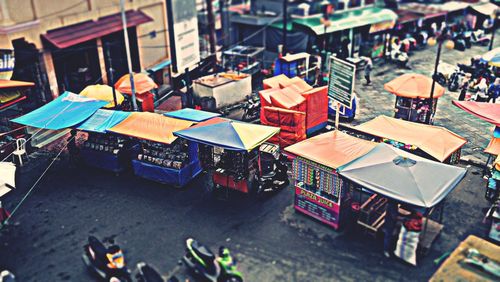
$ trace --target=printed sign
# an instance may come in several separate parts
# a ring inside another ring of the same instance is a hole
[[[167,7],[168,23],[170,39],[170,46],[172,59],[172,63],[174,72],[182,72],[186,69],[196,64],[200,61],[200,49],[199,42],[198,23],[196,5],[196,0],[167,0]]]
[[[356,68],[356,66],[343,60],[337,58],[333,56],[330,59],[329,76],[328,93],[329,97],[350,109],[352,108],[352,100],[354,88],[354,83]]]
[[[339,205],[332,201],[314,193],[310,191],[303,189],[299,187],[295,187],[295,209],[303,213],[319,220],[326,224],[331,226],[337,230],[339,226]]]
[[[10,80],[14,69],[15,63],[14,50],[8,49],[0,49],[0,79],[5,80]]]

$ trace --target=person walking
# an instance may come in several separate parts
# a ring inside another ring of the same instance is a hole
[[[496,99],[500,96],[500,78],[496,78],[494,82],[494,83],[491,84],[488,90],[488,104],[492,99],[493,103],[496,103]]]
[[[371,83],[370,75],[373,68],[373,64],[371,59],[370,58],[366,58],[366,64],[364,70],[364,75],[366,80],[366,84],[364,85],[370,85]]]

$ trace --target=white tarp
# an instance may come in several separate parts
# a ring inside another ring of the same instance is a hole
[[[16,167],[13,163],[9,162],[0,162],[0,197],[1,197],[9,192],[13,189],[15,188],[15,175]]]
[[[340,175],[368,189],[380,194],[398,201],[407,203],[426,208],[431,207],[437,204],[450,192],[451,192],[466,174],[466,169],[436,162],[425,159],[393,147],[385,143],[381,143],[365,155],[339,169]]]

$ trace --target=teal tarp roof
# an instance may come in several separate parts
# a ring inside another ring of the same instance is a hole
[[[105,133],[107,129],[111,128],[118,124],[126,118],[131,114],[130,112],[116,111],[111,110],[99,109],[91,116],[77,127],[77,129],[81,130],[94,132]]]
[[[65,92],[56,99],[37,109],[27,114],[12,120],[13,122],[38,128],[57,130],[72,127],[82,122],[88,118],[100,108],[109,103],[109,102],[92,99],[80,96],[76,94],[68,92]]]
[[[204,121],[212,118],[222,116],[220,115],[221,114],[204,111],[187,108],[183,109],[166,113],[163,115],[170,117],[182,119],[191,121],[198,122]]]

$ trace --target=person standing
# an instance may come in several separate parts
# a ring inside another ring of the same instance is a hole
[[[496,99],[500,96],[500,78],[496,78],[494,82],[494,83],[491,84],[488,90],[488,104],[492,99],[493,103],[496,103]]]
[[[394,249],[394,231],[396,226],[398,214],[398,203],[393,200],[389,200],[386,209],[386,214],[384,223],[383,227],[384,237],[384,256],[388,258]]]
[[[468,90],[471,78],[471,74],[470,73],[466,73],[464,79],[460,88],[460,94],[458,98],[459,101],[464,101],[466,96],[467,90]]]
[[[371,84],[371,80],[370,75],[373,68],[373,64],[371,59],[370,58],[366,58],[366,64],[364,70],[364,74],[366,81],[366,85],[370,85]]]

